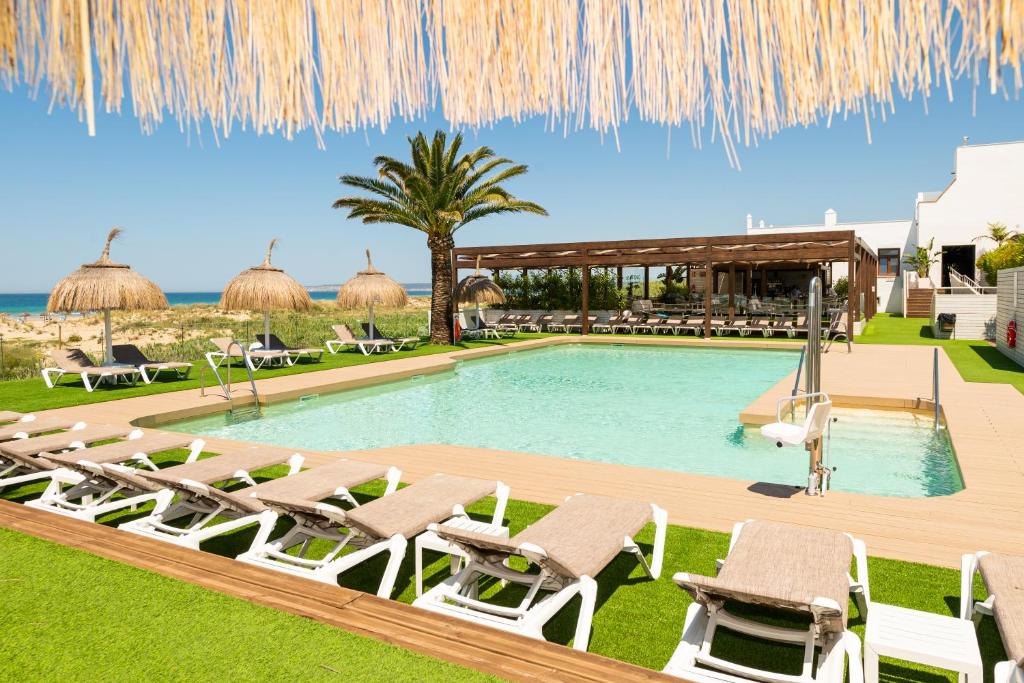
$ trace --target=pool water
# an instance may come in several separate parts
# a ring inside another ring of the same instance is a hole
[[[587,344],[559,346],[464,362],[453,371],[266,408],[261,419],[232,424],[223,414],[178,423],[174,428],[191,433],[318,450],[345,450],[420,443],[439,443],[527,452],[782,484],[805,485],[808,456],[802,448],[779,448],[761,437],[757,428],[742,426],[737,419],[741,410],[795,368],[799,354],[787,351],[706,348],[668,348]],[[958,467],[945,434],[936,434],[928,417],[905,412],[836,409],[830,444],[831,463],[838,468],[831,481],[835,490],[909,497],[944,495],[962,489]]]

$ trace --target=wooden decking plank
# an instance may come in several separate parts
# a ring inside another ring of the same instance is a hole
[[[0,500],[0,525],[5,527],[191,583],[388,642],[455,663],[516,680],[623,681],[676,680],[636,666],[544,642],[536,641],[439,615],[431,614],[404,604],[340,587],[333,587],[249,565],[209,553],[183,548],[106,527]]]

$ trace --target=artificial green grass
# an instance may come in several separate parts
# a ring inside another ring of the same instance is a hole
[[[258,678],[274,678],[279,670],[267,651],[278,653],[277,644],[302,642],[309,622],[292,628],[292,618],[235,600],[205,595],[206,591],[76,553],[9,534],[0,537],[0,579],[31,577],[33,587],[55,585],[53,601],[44,591],[26,590],[0,599],[0,617],[6,609],[27,627],[13,630],[16,640],[24,639],[34,662],[48,661],[60,671],[71,671],[78,663],[77,654],[91,650],[68,645],[75,635],[47,637],[62,618],[88,629],[90,642],[114,641],[107,646],[118,652],[142,652],[139,638],[150,643],[150,631],[160,631],[142,665],[188,677],[205,678],[206,657],[196,655],[168,661],[169,652],[189,651],[211,633],[212,656],[223,657],[216,669],[234,679],[244,672]],[[724,557],[728,547],[727,534],[677,526],[669,526],[662,578],[650,582],[633,559],[622,554],[597,577],[599,590],[589,651],[655,669],[662,669],[677,645],[690,597],[670,580],[675,571],[714,574],[716,558]],[[959,603],[959,574],[955,570],[878,558],[869,558],[872,600],[955,616]],[[799,673],[800,649],[750,640],[724,632],[716,640],[716,653],[743,663],[791,673]],[[882,680],[954,681],[956,675],[922,666],[882,659]],[[387,560],[382,554],[340,576],[340,585],[375,593]],[[505,522],[512,535],[550,511],[552,506],[513,500],[508,505]],[[247,549],[256,531],[251,527],[209,540],[202,549],[231,558]],[[546,639],[571,645],[579,603],[575,599],[545,627]],[[341,655],[322,646],[330,636],[316,632],[317,654],[287,660],[303,662],[302,676],[310,671],[307,660],[340,670],[362,664],[345,664],[351,648]],[[992,619],[985,618],[978,633],[987,672],[1006,656]],[[394,598],[410,604],[415,597],[412,544],[398,575]],[[428,553],[424,581],[428,588],[448,576],[448,558]],[[400,680],[425,675],[429,660],[394,660],[396,667],[409,666],[409,671],[392,672],[388,659],[387,676]],[[153,607],[176,626],[145,629],[133,617]],[[521,597],[520,589],[504,589],[492,584],[481,595],[512,605]],[[6,492],[3,497],[17,501],[34,497],[43,486],[36,484]],[[490,519],[495,501],[489,498],[468,508],[473,517]],[[382,493],[383,484],[377,481],[354,491],[362,503]],[[850,624],[853,631],[863,637],[864,619],[851,601]],[[650,554],[654,528],[650,526],[635,539]],[[265,644],[260,628],[271,621],[276,624],[272,644]],[[102,519],[103,523],[114,526],[146,510]],[[164,455],[162,466],[181,461],[184,450]],[[789,621],[776,613],[743,609],[773,621]],[[257,480],[283,474],[282,467],[257,473]],[[310,555],[325,552],[327,543],[318,540]],[[252,661],[268,667],[272,675],[248,667]],[[118,589],[93,590],[96,583]],[[170,641],[174,647],[158,645],[161,638]],[[82,562],[91,562],[89,571],[82,570]],[[276,533],[281,533],[290,522],[284,521]],[[193,601],[202,606],[192,611]]]
[[[929,322],[919,318],[906,318],[889,314],[877,314],[866,326],[863,333],[855,338],[856,343],[906,345],[925,345],[942,347],[963,378],[969,382],[1010,384],[1024,394],[1024,368],[1001,353],[995,346],[984,340],[963,340],[935,339]]]
[[[241,680],[410,681],[484,681],[497,680],[481,673],[336,628],[5,529],[0,529],[0,619],[4,633],[1,646],[4,679],[85,681],[142,680],[223,681]]]
[[[206,366],[205,360],[195,361],[191,377],[186,380],[176,380],[166,376],[146,386],[141,381],[134,387],[103,384],[90,393],[85,391],[80,379],[66,376],[52,389],[47,388],[41,377],[0,382],[0,405],[3,409],[25,412],[76,406],[113,400],[200,388],[200,374]],[[423,356],[502,344],[549,336],[545,333],[524,333],[510,338],[466,341],[454,346],[447,346],[427,344],[414,349],[394,353],[365,356],[357,351],[345,351],[334,354],[325,353],[321,362],[316,363],[301,361],[294,366],[264,368],[253,373],[256,380],[412,357]],[[245,369],[239,363],[231,371],[233,383],[246,379]],[[219,391],[215,378],[207,371],[204,383],[208,389]]]

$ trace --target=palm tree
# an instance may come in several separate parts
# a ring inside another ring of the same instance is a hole
[[[927,278],[931,265],[939,261],[938,252],[933,250],[934,246],[934,236],[930,241],[927,247],[917,246],[913,255],[909,255],[905,256],[903,263],[913,268],[921,278]]]
[[[1010,230],[1006,224],[999,222],[989,222],[987,225],[987,233],[974,238],[972,241],[977,241],[983,239],[989,239],[995,242],[997,246],[1001,246],[1005,242],[1010,239],[1018,236],[1018,233]]]
[[[451,251],[454,247],[454,233],[467,224],[492,214],[524,212],[547,216],[547,211],[536,203],[517,199],[501,186],[502,182],[527,173],[527,166],[499,157],[488,147],[480,147],[467,154],[459,155],[463,139],[461,134],[455,134],[449,145],[444,131],[436,131],[431,142],[421,132],[409,140],[411,147],[411,165],[384,155],[373,159],[378,171],[378,178],[343,175],[340,179],[342,184],[370,192],[374,197],[354,196],[344,197],[334,202],[333,208],[349,208],[348,218],[361,218],[364,224],[391,223],[407,226],[425,233],[431,254],[432,288],[430,339],[432,343],[448,344],[453,342]]]

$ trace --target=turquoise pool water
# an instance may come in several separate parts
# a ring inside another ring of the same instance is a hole
[[[641,347],[604,345],[568,345],[461,363],[455,372],[333,394],[308,401],[269,407],[261,419],[230,424],[223,414],[179,423],[174,428],[192,433],[320,450],[343,450],[420,443],[442,443],[519,451],[783,484],[806,485],[807,454],[800,448],[779,449],[761,437],[757,429],[740,426],[738,415],[744,407],[795,368],[799,354],[783,351]],[[917,497],[949,494],[963,487],[947,437],[935,434],[928,419],[911,413],[836,409],[831,442],[831,462],[839,468],[832,479],[834,489],[872,494]]]

